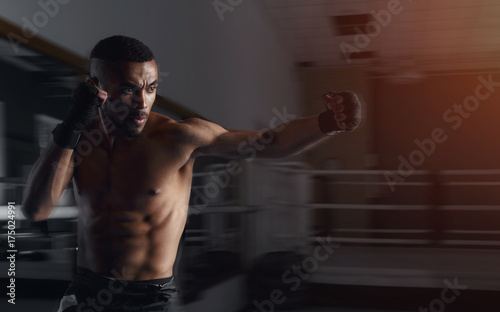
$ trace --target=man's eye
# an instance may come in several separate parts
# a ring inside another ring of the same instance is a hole
[[[155,91],[156,90],[156,86],[152,86],[148,88],[148,92],[152,92],[151,93]]]
[[[123,92],[128,94],[133,93],[133,89],[131,88],[125,88],[122,90]]]

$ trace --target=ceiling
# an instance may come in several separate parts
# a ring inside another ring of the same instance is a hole
[[[383,71],[392,68],[402,68],[417,67],[421,70],[466,70],[482,68],[500,68],[500,1],[495,0],[301,0],[265,0],[265,4],[280,33],[290,47],[299,66],[307,68],[334,68],[354,66],[369,66],[375,70]],[[380,23],[372,13],[378,13]]]

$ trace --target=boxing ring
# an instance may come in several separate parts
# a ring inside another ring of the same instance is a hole
[[[313,255],[314,247],[327,240],[335,248],[335,252],[325,261],[317,261],[317,267],[312,273],[309,282],[321,284],[402,287],[441,288],[445,279],[458,278],[472,290],[500,291],[500,270],[496,264],[500,259],[500,200],[495,198],[500,188],[500,170],[445,170],[437,171],[415,170],[409,178],[398,183],[392,190],[385,177],[387,170],[315,170],[297,167],[271,166],[270,184],[277,186],[270,200],[269,213],[273,221],[271,237],[289,249],[293,248],[306,256]],[[321,193],[318,188],[324,187]]]

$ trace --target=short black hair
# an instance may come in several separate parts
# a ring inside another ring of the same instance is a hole
[[[113,63],[124,61],[133,62],[146,62],[154,60],[153,52],[143,43],[135,38],[120,35],[116,35],[100,40],[92,50],[90,55],[90,59],[98,59]]]

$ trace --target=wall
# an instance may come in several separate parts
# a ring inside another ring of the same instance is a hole
[[[500,147],[497,143],[497,135],[500,130],[498,119],[500,96],[499,88],[500,75],[492,70],[480,70],[469,73],[463,72],[459,74],[452,72],[430,73],[421,81],[415,84],[403,85],[396,85],[385,79],[377,79],[374,85],[374,100],[378,103],[374,118],[377,120],[376,134],[377,150],[380,161],[380,169],[392,171],[390,178],[386,178],[393,186],[393,191],[383,202],[401,202],[410,200],[415,203],[428,202],[433,193],[428,190],[422,195],[418,196],[416,191],[403,186],[400,182],[412,182],[418,179],[418,175],[410,174],[414,170],[486,170],[499,169]],[[498,204],[498,186],[492,185],[446,187],[441,195],[444,204]],[[485,176],[479,177],[457,176],[442,179],[456,179],[466,181],[473,179],[489,179]],[[491,180],[498,179],[492,175]]]
[[[495,143],[497,134],[500,129],[497,122],[500,97],[498,90],[500,74],[492,74],[488,71],[477,71],[477,73],[469,73],[455,74],[451,72],[439,74],[430,74],[424,79],[416,84],[396,85],[384,79],[377,79],[374,85],[374,99],[377,103],[376,117],[377,123],[376,133],[377,149],[380,156],[380,168],[385,169],[396,169],[404,159],[416,169],[430,170],[451,169],[495,169],[499,167],[500,147]]]

